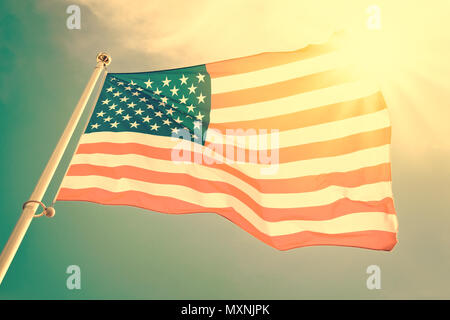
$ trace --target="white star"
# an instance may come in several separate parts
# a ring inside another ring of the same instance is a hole
[[[200,120],[201,121],[203,119],[204,115],[203,115],[199,112],[197,116],[196,115],[196,119]]]
[[[116,111],[116,114],[122,114],[123,110],[124,111],[122,108],[118,108],[120,109]]]
[[[166,113],[170,115],[173,115],[174,110],[170,108],[168,109],[167,109]]]
[[[125,101],[129,100],[129,98],[125,96],[119,100],[122,102],[127,102]]]
[[[194,128],[196,128],[200,129],[201,123],[200,121],[194,121],[193,124],[194,124]]]
[[[198,78],[198,82],[201,83],[199,82],[204,82],[204,77],[206,76],[199,73],[196,77]]]
[[[128,120],[132,117],[131,116],[127,114],[128,115],[123,116],[123,120]]]
[[[99,125],[98,123],[91,125],[91,128],[94,129],[98,129]]]
[[[159,127],[156,123],[152,125],[151,126],[151,130],[156,130],[157,131],[160,126]]]
[[[128,108],[133,108],[137,105],[136,104],[132,102],[128,104]]]
[[[114,93],[114,94],[112,95],[116,97],[121,95],[121,92],[118,91]]]
[[[154,109],[154,106],[150,104],[147,104],[147,109]]]
[[[168,98],[166,97],[162,97],[161,100],[163,102],[166,104],[168,102]]]
[[[133,82],[133,80],[131,80],[130,85],[135,86],[136,84],[137,83]]]
[[[137,128],[139,124],[139,122],[138,124],[135,120],[133,123],[130,123],[132,129],[133,127],[136,128]]]
[[[188,78],[184,76],[184,75],[183,73],[182,78],[178,79],[181,81],[181,84],[187,84],[187,82],[185,82],[189,79]]]
[[[195,91],[197,87],[195,87],[192,83],[191,86],[187,89],[189,89],[189,93],[191,94],[194,93],[195,95]]]
[[[109,92],[112,92],[114,88],[112,86],[105,91]]]
[[[152,118],[148,116],[147,116],[143,118],[143,122],[149,122]]]
[[[194,112],[194,106],[192,104],[189,106],[187,106],[188,112]]]
[[[167,120],[163,120],[163,123],[169,126],[170,126],[171,122],[169,119],[165,119]]]
[[[133,89],[129,86],[125,87],[125,90],[131,91]]]
[[[137,87],[136,90],[141,91],[145,90],[141,88],[142,87]]]
[[[166,75],[165,81],[164,79],[162,82],[163,82],[163,86],[169,86],[169,83],[172,81],[168,79]]]
[[[178,134],[179,130],[178,128],[172,128],[171,131],[172,129],[172,134]]]
[[[199,103],[204,103],[204,100],[206,96],[203,96],[201,92],[199,96],[197,96],[198,102]]]
[[[175,119],[173,120],[178,123],[182,123],[182,120],[178,117]]]
[[[108,99],[106,99],[102,101],[102,104],[107,104],[111,101]]]
[[[159,90],[159,89],[158,87],[155,91],[156,96],[157,95],[159,95],[163,92]]]
[[[141,115],[143,111],[142,109],[137,109],[139,110],[135,110],[135,113],[139,115]]]
[[[178,90],[175,86],[171,89],[169,90],[172,92],[172,96],[175,95],[177,95],[177,93],[179,89]]]
[[[111,128],[117,128],[117,127],[119,123],[116,121],[112,123],[111,124]]]
[[[97,117],[103,117],[105,113],[102,111],[98,113],[97,112]]]
[[[111,104],[113,105],[109,106],[109,110],[114,110],[115,109],[117,105],[115,104]]]
[[[141,93],[137,92],[133,92],[132,94],[133,96],[137,96]]]
[[[146,88],[150,88],[149,87],[151,88],[151,84],[154,82],[150,81],[150,77],[147,82],[143,82],[146,84]]]
[[[138,100],[141,102],[145,102],[143,103],[147,102],[147,99],[145,97],[143,97]]]
[[[117,85],[124,85],[124,82],[118,82]]]
[[[104,118],[105,123],[106,122],[109,122],[113,119],[109,116],[106,118]]]
[[[114,77],[112,77],[111,80],[113,81],[118,80]]]
[[[186,102],[188,99],[184,97],[184,94],[180,100],[180,103],[186,104]]]
[[[161,111],[157,111],[156,113],[155,111],[155,115],[159,117],[162,117],[162,112]]]

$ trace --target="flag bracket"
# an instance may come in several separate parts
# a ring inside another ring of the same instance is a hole
[[[55,209],[52,207],[46,207],[41,201],[33,200],[29,200],[25,202],[24,203],[22,207],[24,210],[25,208],[25,206],[30,203],[37,203],[41,206],[43,207],[43,211],[39,214],[35,214],[33,217],[33,218],[37,218],[42,216],[44,215],[50,218],[54,217],[55,213]]]

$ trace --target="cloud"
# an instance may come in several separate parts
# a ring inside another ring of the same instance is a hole
[[[216,61],[268,51],[281,51],[298,49],[310,43],[324,42],[334,31],[344,28],[353,31],[364,30],[368,16],[366,10],[369,4],[378,3],[381,9],[382,34],[385,41],[380,50],[383,55],[383,63],[389,66],[382,75],[384,87],[383,92],[390,108],[394,127],[393,136],[397,146],[406,157],[420,155],[427,152],[450,151],[450,141],[450,127],[447,120],[450,116],[449,95],[450,85],[447,80],[450,68],[447,58],[450,54],[450,22],[445,15],[450,9],[450,4],[444,0],[426,1],[416,0],[411,2],[350,0],[339,1],[331,0],[300,1],[296,0],[279,1],[267,0],[231,0],[227,1],[195,0],[188,1],[170,0],[139,0],[129,1],[113,0],[105,1],[79,0],[84,16],[89,18],[83,29],[83,36],[76,40],[70,37],[70,46],[86,50],[102,46],[113,54],[114,69],[119,65],[122,71],[137,71],[178,67]]]
[[[338,2],[329,0],[325,1],[284,1],[258,0],[240,1],[236,0],[224,1],[181,1],[177,0],[153,1],[99,1],[81,0],[81,4],[89,9],[96,17],[116,38],[122,44],[124,49],[140,51],[149,54],[163,54],[170,57],[185,60],[195,57],[199,59],[223,59],[266,51],[274,51],[298,49],[309,43],[324,41],[337,28],[343,24],[341,19],[343,10],[350,10],[345,6],[346,2],[358,3],[355,1]],[[364,6],[358,5],[361,15],[364,15]]]

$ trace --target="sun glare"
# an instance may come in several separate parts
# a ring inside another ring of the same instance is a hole
[[[359,9],[359,18],[351,18],[356,12],[348,12],[347,17],[350,22],[346,26],[345,54],[350,61],[358,65],[358,69],[377,81],[389,106],[395,128],[394,137],[397,142],[397,150],[401,150],[401,154],[423,156],[429,149],[433,141],[439,141],[441,136],[448,136],[450,132],[447,120],[450,116],[450,109],[447,102],[450,88],[446,79],[450,73],[450,65],[446,56],[450,49],[450,21],[447,17],[450,10],[450,1],[433,1],[429,2],[416,0],[410,2],[378,1],[380,23],[379,28],[368,28],[369,12]],[[440,148],[450,149],[450,144],[446,142]]]

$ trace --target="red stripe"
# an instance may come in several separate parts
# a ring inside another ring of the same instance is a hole
[[[103,176],[115,179],[126,178],[141,181],[160,184],[179,185],[188,187],[203,193],[221,193],[228,194],[239,200],[250,208],[263,219],[269,221],[296,220],[326,220],[353,213],[360,212],[385,212],[391,214],[395,214],[392,198],[386,198],[380,201],[354,201],[344,197],[330,204],[320,206],[293,208],[268,208],[261,205],[246,193],[233,185],[225,182],[213,181],[200,179],[187,174],[159,172],[129,166],[111,167],[107,167],[87,165],[72,165],[69,169],[67,176],[88,176],[90,175]]]
[[[115,193],[96,188],[82,189],[74,189],[62,188],[58,195],[57,200],[62,201],[85,201],[109,205],[121,205],[132,206],[159,212],[177,214],[204,212],[214,212],[226,218],[240,227],[260,240],[273,247],[280,250],[286,250],[299,247],[318,245],[332,245],[347,246],[390,251],[395,245],[397,241],[395,233],[390,232],[370,230],[366,231],[337,234],[333,235],[306,231],[288,235],[278,236],[271,237],[261,232],[241,216],[232,208],[226,208],[222,209],[202,207],[170,197],[165,197],[149,195],[141,192],[131,191]]]
[[[213,94],[211,96],[211,108],[216,109],[250,104],[273,100],[320,89],[353,81],[360,79],[360,75],[350,68],[340,68],[332,70],[325,71],[297,78],[261,86],[233,91]]]
[[[278,152],[278,162],[283,163],[320,158],[337,156],[365,149],[382,146],[390,143],[391,135],[391,127],[384,128],[352,135],[336,139],[286,147],[278,149],[256,151],[230,145],[231,150],[235,152],[230,156],[227,151],[227,145],[214,143],[206,142],[206,147],[215,151],[228,159],[235,160],[240,159],[247,162],[265,164],[270,164],[268,158],[274,157],[272,152]]]
[[[278,152],[278,164],[296,161],[327,157],[331,157],[351,153],[357,151],[389,144],[391,136],[391,127],[388,127],[380,129],[356,134],[336,139],[276,149],[275,152]],[[137,154],[164,160],[172,160],[172,152],[180,153],[179,157],[189,161],[195,162],[195,159],[203,159],[203,164],[218,162],[205,154],[187,150],[182,152],[178,149],[161,148],[135,143],[121,143],[121,144],[101,142],[95,143],[81,144],[76,153],[97,153],[120,154]],[[235,161],[237,160],[255,163],[268,164],[266,158],[271,156],[271,152],[252,150],[245,149],[231,145],[230,148],[235,151],[231,156],[227,150],[226,145],[220,144],[207,143],[205,147],[214,151],[225,158]],[[244,155],[243,160],[241,155]]]
[[[313,126],[351,118],[376,112],[387,108],[381,91],[367,97],[337,103],[315,108],[282,115],[259,119],[221,123],[210,123],[208,128],[217,129],[224,132],[228,129],[235,129],[251,128],[252,130],[265,129],[277,129],[281,131],[291,130]]]
[[[335,34],[327,43],[310,45],[298,50],[282,52],[268,52],[250,56],[232,59],[206,64],[207,71],[213,79],[214,78],[250,72],[281,65],[297,61],[316,57],[333,51],[339,47],[339,43],[343,35]]]
[[[391,168],[390,163],[385,163],[376,166],[366,167],[346,172],[336,172],[324,174],[280,179],[271,179],[253,178],[248,176],[242,172],[225,164],[204,164],[204,166],[220,170],[232,175],[248,184],[260,192],[265,193],[296,193],[316,191],[333,185],[345,187],[356,187],[364,184],[368,184],[385,181],[391,181]],[[119,155],[124,154],[140,154],[144,156],[153,157],[144,152],[138,153],[132,149],[136,146],[125,144],[119,144],[112,146],[108,143],[96,144],[95,150],[87,150],[86,146],[91,149],[91,145],[81,145],[78,154],[90,154],[95,153]]]
[[[390,163],[386,163],[370,167],[362,168],[346,172],[335,172],[317,175],[279,179],[258,179],[250,177],[241,171],[225,163],[205,162],[201,165],[226,172],[238,178],[252,186],[261,192],[268,193],[292,193],[316,191],[332,185],[347,187],[355,187],[364,184],[386,181],[391,181],[391,170]],[[171,157],[170,150],[132,143],[125,144],[107,143],[80,144],[76,154],[105,154],[120,155],[133,154],[162,160],[171,161]]]

